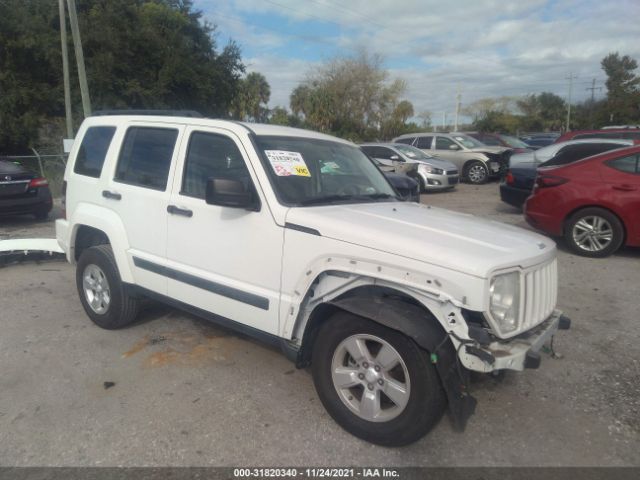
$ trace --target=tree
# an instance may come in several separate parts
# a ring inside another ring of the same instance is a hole
[[[395,110],[399,103],[399,98],[406,88],[406,83],[398,78],[390,82],[388,72],[383,68],[382,59],[379,55],[369,55],[365,50],[352,57],[337,57],[325,63],[318,69],[308,72],[307,79],[292,92],[290,99],[291,110],[313,128],[356,140],[378,136],[383,123],[393,117]]]
[[[528,95],[516,101],[518,109],[522,112],[523,116],[520,127],[525,131],[542,130],[559,130],[562,128],[567,108],[566,102],[559,96],[549,92],[543,92],[539,94]]]
[[[192,0],[77,0],[77,7],[89,86],[94,109],[127,108],[193,109],[212,116],[226,116],[238,89],[240,77],[244,70],[239,48],[233,41],[219,51],[215,42],[216,28],[202,20],[202,14],[193,8]],[[50,120],[63,115],[61,54],[57,2],[36,0],[1,0],[0,5],[0,152],[23,152],[37,141],[39,128]],[[71,62],[72,98],[77,119],[82,120],[75,62]]]
[[[53,27],[57,22],[57,5],[53,2],[43,2],[36,0],[12,0],[0,2],[0,152],[8,154],[32,153],[27,149],[32,145],[44,117],[63,114],[63,108],[61,60],[59,33]]]
[[[607,109],[610,116],[610,122],[622,124],[636,122],[640,120],[640,78],[634,72],[638,66],[636,61],[627,55],[621,57],[618,52],[607,55],[601,62],[601,66],[607,76],[606,84],[607,90]]]
[[[255,72],[251,72],[245,78],[240,81],[239,90],[232,104],[233,117],[243,120],[251,120],[256,122],[265,121],[268,111],[267,107],[270,97],[270,86],[265,78],[262,74]]]
[[[288,112],[286,108],[279,106],[277,106],[269,112],[268,123],[278,125],[298,127],[301,126],[301,121],[297,116],[292,114]]]

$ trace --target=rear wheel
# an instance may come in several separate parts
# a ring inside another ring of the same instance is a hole
[[[80,256],[76,270],[76,282],[79,295],[85,311],[92,321],[102,328],[109,329],[117,329],[128,325],[134,321],[138,313],[139,303],[138,299],[128,294],[125,289],[119,274],[111,246],[107,245],[99,245],[85,249]]]
[[[582,209],[573,214],[567,222],[564,235],[568,246],[576,253],[583,256],[599,258],[609,256],[621,247],[624,237],[624,229],[618,217],[606,210],[595,207]]]
[[[489,172],[487,166],[483,162],[479,161],[472,161],[466,166],[465,173],[465,177],[468,182],[472,184],[483,184],[487,182],[489,176]]]
[[[388,446],[400,446],[409,444],[421,438],[433,427],[443,414],[446,404],[445,396],[437,374],[427,355],[410,339],[401,333],[350,313],[338,312],[322,325],[312,355],[312,369],[315,386],[322,403],[333,418],[341,427],[358,437],[376,444]]]

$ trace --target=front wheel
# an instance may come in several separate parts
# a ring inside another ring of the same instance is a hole
[[[138,299],[128,294],[121,280],[112,249],[110,245],[99,245],[85,249],[80,256],[76,270],[76,282],[79,295],[85,311],[94,323],[105,329],[117,329],[128,325],[136,319],[139,307]]]
[[[426,353],[405,335],[358,316],[345,312],[338,312],[321,326],[312,356],[312,371],[316,390],[327,411],[340,426],[357,437],[383,446],[400,446],[409,444],[421,438],[435,425],[444,412],[446,401],[438,376]]]
[[[599,258],[608,256],[618,250],[624,240],[624,229],[618,217],[606,210],[592,206],[579,211],[572,215],[567,222],[564,236],[569,247],[576,253],[583,256]]]
[[[465,174],[466,179],[469,183],[478,185],[486,183],[488,181],[489,173],[487,166],[483,162],[479,161],[473,161],[466,167]]]

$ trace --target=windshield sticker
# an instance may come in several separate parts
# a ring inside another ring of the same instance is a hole
[[[276,175],[281,176],[300,176],[309,177],[311,176],[306,164],[301,154],[298,152],[275,150],[265,150],[265,153]]]

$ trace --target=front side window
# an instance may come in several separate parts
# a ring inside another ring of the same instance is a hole
[[[105,158],[116,128],[112,126],[98,126],[88,128],[83,138],[79,148],[74,167],[74,173],[96,178],[100,177]]]
[[[181,194],[203,199],[205,198],[207,180],[212,177],[236,180],[242,181],[248,190],[251,183],[251,178],[244,160],[235,142],[230,138],[223,135],[201,132],[194,132],[190,138],[185,164]]]
[[[444,137],[437,136],[439,137],[436,137],[436,150],[449,150],[451,145],[455,145],[457,144],[448,138]]]
[[[383,174],[359,148],[338,142],[302,137],[287,137],[259,136],[258,142],[263,163],[278,197],[285,204],[298,206],[317,205],[336,203],[359,203],[395,199],[395,193]]]
[[[457,142],[467,148],[480,148],[486,146],[485,144],[474,138],[470,136],[462,134],[457,134],[453,136],[453,137]]]
[[[178,131],[174,129],[145,127],[131,127],[127,131],[120,154],[116,171],[115,180],[120,182],[158,190],[165,190]]]

